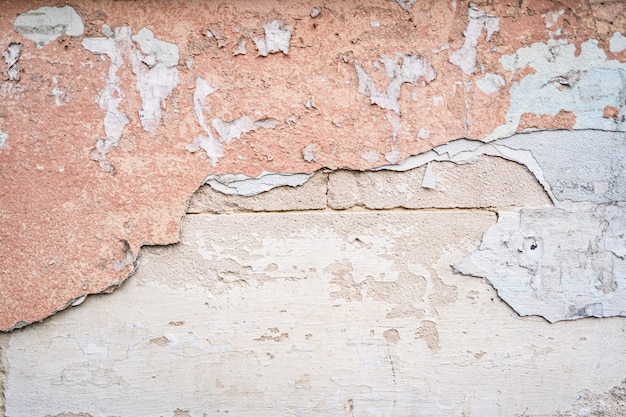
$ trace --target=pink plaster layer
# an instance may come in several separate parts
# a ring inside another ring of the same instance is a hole
[[[74,37],[63,35],[40,49],[13,29],[13,22],[18,14],[44,6],[65,6],[61,1],[0,1],[0,50],[4,50],[11,42],[21,42],[20,81],[4,79],[0,85],[0,129],[9,136],[0,153],[0,330],[6,330],[46,318],[83,295],[103,292],[120,284],[131,273],[132,263],[142,245],[176,243],[187,200],[210,173],[240,173],[255,177],[263,171],[309,173],[324,167],[363,170],[388,163],[384,157],[396,147],[399,160],[461,137],[482,139],[503,122],[511,99],[506,87],[494,94],[466,88],[464,82],[481,78],[485,72],[502,74],[508,86],[519,75],[503,71],[498,59],[534,42],[547,42],[549,35],[542,14],[564,9],[560,36],[578,45],[590,38],[599,39],[599,46],[608,51],[609,28],[593,19],[599,7],[593,2],[535,0],[520,2],[496,1],[479,7],[486,13],[500,18],[500,29],[488,43],[482,31],[477,47],[477,72],[469,77],[447,59],[464,44],[469,2],[417,1],[408,13],[391,1],[232,1],[227,3],[200,1],[75,1],[71,3],[85,23],[85,35]],[[156,38],[178,45],[180,84],[163,103],[163,120],[154,137],[143,130],[137,115],[143,103],[135,87],[136,78],[128,62],[117,71],[123,98],[119,108],[130,118],[117,147],[108,152],[107,159],[116,169],[115,174],[105,172],[89,157],[98,138],[104,137],[103,112],[95,101],[104,88],[111,60],[86,50],[81,44],[83,38],[102,37],[103,23],[113,28],[128,24],[135,35],[143,26],[152,30]],[[211,110],[205,117],[232,120],[246,114],[255,120],[270,118],[278,121],[277,127],[250,132],[224,146],[224,157],[213,166],[202,152],[190,153],[184,149],[202,132],[192,105],[196,77],[201,77],[218,89],[205,99]],[[358,89],[355,59],[372,77],[379,91],[384,91],[389,80],[383,68],[375,69],[382,55],[392,59],[398,54],[421,56],[437,73],[430,83],[423,80],[401,86],[401,117],[372,104]],[[264,36],[263,24],[276,19],[292,28],[289,52],[259,57],[252,38]],[[571,119],[541,118],[540,128],[571,128]],[[246,39],[246,55],[233,55],[241,39]],[[305,161],[302,150],[308,145],[316,160]],[[64,93],[58,106],[52,91],[55,86]],[[320,6],[321,15],[311,18],[311,9]],[[375,163],[361,155],[378,155]],[[312,96],[315,109],[304,106]],[[419,137],[420,129],[428,129],[429,135]],[[611,57],[624,59],[623,53]]]

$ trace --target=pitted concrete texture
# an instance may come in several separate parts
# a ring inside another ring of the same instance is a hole
[[[0,147],[0,330],[22,327],[81,301],[85,295],[113,290],[128,277],[141,245],[176,243],[181,219],[192,193],[209,178],[216,187],[224,174],[291,183],[322,169],[365,170],[396,163],[461,138],[497,142],[515,133],[539,129],[582,129],[624,132],[623,76],[626,66],[626,49],[622,47],[626,24],[622,2],[604,2],[532,0],[513,5],[505,0],[471,5],[468,1],[335,1],[327,4],[237,0],[226,4],[196,0],[165,2],[74,1],[70,6],[40,1],[14,2],[4,0],[0,8]],[[419,195],[437,195],[431,206],[449,206],[437,184],[456,198],[440,168],[446,163],[425,166]],[[514,183],[504,175],[501,184],[524,194],[536,185]],[[385,206],[387,202],[365,202],[370,193],[337,204]],[[263,198],[253,203],[231,203],[237,207],[264,208]],[[600,182],[592,193],[615,200]],[[408,203],[391,203],[421,207],[420,202],[410,197]],[[499,186],[486,179],[476,187]],[[485,204],[500,204],[498,194]],[[522,199],[505,201],[516,206]]]
[[[606,392],[626,376],[626,362],[615,359],[626,354],[623,338],[626,324],[623,319],[581,320],[551,324],[540,318],[521,318],[502,301],[487,282],[454,274],[449,265],[479,245],[483,231],[497,220],[494,212],[466,210],[389,211],[205,214],[186,216],[179,245],[144,248],[135,275],[111,295],[89,297],[80,308],[62,312],[46,321],[9,334],[5,355],[11,365],[5,386],[7,416],[85,415],[99,416],[211,416],[232,415],[260,417],[281,415],[334,416],[426,415],[431,416],[550,416],[573,405],[581,391]]]

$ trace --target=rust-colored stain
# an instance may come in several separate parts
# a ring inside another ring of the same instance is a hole
[[[552,36],[543,15],[561,10],[558,38],[579,45],[589,39],[598,39],[598,47],[608,50],[608,35],[624,28],[625,16],[612,14],[610,22],[593,17],[604,10],[595,2],[555,1],[493,2],[478,7],[484,15],[499,19],[499,29],[489,36],[485,25],[476,40],[476,63],[470,75],[450,62],[450,55],[464,47],[471,10],[469,2],[417,1],[408,12],[386,0],[309,2],[249,1],[216,2],[192,1],[76,1],[71,4],[85,25],[82,35],[63,34],[40,48],[13,28],[19,14],[45,6],[64,7],[61,1],[0,1],[0,49],[5,52],[13,42],[21,45],[17,61],[8,52],[0,65],[0,222],[0,329],[5,331],[38,321],[72,304],[82,296],[114,289],[129,275],[141,245],[176,243],[187,200],[209,174],[240,173],[254,177],[265,171],[308,174],[319,169],[343,167],[362,170],[398,161],[461,137],[483,139],[504,121],[511,102],[510,86],[525,74],[504,71],[499,58]],[[149,52],[127,42],[113,79],[111,56],[86,49],[82,41],[93,38],[110,39],[115,29],[127,26],[134,37],[143,27],[152,30],[154,38],[178,46],[179,60],[173,67],[179,79],[172,92],[156,100],[161,113],[153,132],[142,129],[142,116],[147,108],[138,84],[138,71],[147,73],[155,65],[147,58],[133,67],[128,47],[148,56]],[[233,121],[244,116],[263,126],[220,142],[223,155],[211,162],[203,151],[189,153],[195,138],[208,134],[199,123],[198,105],[210,131],[211,120]],[[409,59],[418,59],[434,71],[434,77],[421,76],[399,83],[398,112],[376,106],[359,85],[357,62],[371,80],[370,88],[392,97],[393,84]],[[106,170],[93,154],[98,140],[106,138],[104,120],[108,110],[101,100],[107,85],[115,88],[113,99],[120,99],[116,109],[129,118],[117,143],[106,152]],[[523,126],[555,129],[572,127],[576,115],[565,112],[554,117],[523,117]],[[264,24],[290,28],[288,51],[272,50]],[[487,93],[472,84],[487,73],[500,74],[501,88]],[[193,101],[199,77],[215,90]],[[265,39],[270,52],[261,57],[257,43]],[[318,5],[320,14],[311,12]]]

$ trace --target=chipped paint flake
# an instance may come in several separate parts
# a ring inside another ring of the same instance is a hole
[[[22,43],[11,42],[8,46],[6,50],[2,54],[2,55],[8,67],[7,70],[7,76],[9,81],[19,81],[21,68],[19,62],[19,58],[21,51],[22,47]]]
[[[485,93],[494,93],[498,91],[504,87],[506,83],[503,77],[497,74],[491,73],[486,73],[484,77],[476,81],[477,86]]]
[[[355,70],[357,74],[359,82],[359,93],[371,98],[370,102],[379,106],[380,108],[394,111],[397,115],[401,114],[399,102],[402,84],[407,83],[412,84],[419,80],[424,80],[427,84],[435,79],[437,74],[431,64],[422,57],[414,55],[397,54],[393,60],[385,56],[381,57],[387,76],[391,80],[388,84],[385,92],[379,92],[372,78],[365,70],[358,60],[354,61]]]
[[[563,110],[573,112],[576,117],[574,129],[592,129],[625,131],[626,126],[622,121],[603,117],[605,107],[609,105],[624,110],[624,88],[626,77],[626,64],[615,60],[607,60],[605,52],[598,47],[598,41],[590,40],[581,44],[581,52],[577,54],[575,45],[564,41],[550,45],[546,43],[536,43],[531,46],[519,49],[515,54],[505,55],[499,59],[505,69],[511,72],[527,67],[534,69],[534,73],[526,76],[510,87],[511,101],[506,117],[506,123],[498,127],[488,136],[489,140],[513,135],[518,129],[522,114],[529,113],[540,115],[556,115]]]
[[[177,65],[179,60],[179,53],[177,45],[169,42],[164,41],[154,38],[154,34],[150,29],[142,28],[136,35],[132,36],[133,40],[138,43],[144,55],[148,56],[152,56],[158,61],[162,62],[167,67],[172,67]]]
[[[432,161],[448,161],[460,164],[473,163],[482,155],[496,156],[525,165],[533,174],[555,203],[566,201],[604,203],[616,201],[626,201],[626,166],[623,160],[626,153],[626,142],[621,134],[609,132],[587,131],[573,131],[564,136],[561,132],[548,131],[526,134],[519,134],[509,138],[487,143],[463,139],[454,141],[434,148],[428,152],[410,157],[396,165],[387,165],[376,168],[397,171],[404,171],[424,165]]]
[[[292,28],[278,20],[275,19],[262,25],[265,33],[265,38],[254,37],[253,40],[256,46],[260,56],[267,56],[271,53],[283,52],[286,56],[289,52],[289,45],[292,32]]]
[[[500,20],[498,17],[490,15],[478,9],[474,4],[470,4],[468,12],[469,21],[466,29],[464,32],[465,40],[461,48],[453,52],[449,57],[449,62],[457,66],[467,75],[471,75],[475,72],[477,63],[477,51],[478,39],[483,29],[486,31],[486,41],[489,42],[493,34],[499,31]]]
[[[14,28],[16,32],[33,41],[38,48],[40,48],[52,41],[56,39],[64,33],[70,36],[79,36],[83,34],[84,30],[84,25],[82,19],[72,7],[68,6],[62,7],[43,7],[18,15],[14,22]]]
[[[433,189],[435,188],[435,178],[433,170],[432,165],[431,163],[428,163],[425,170],[421,185],[422,188]]]
[[[609,43],[610,47],[610,52],[615,53],[619,53],[625,50],[626,50],[626,37],[619,32],[615,32],[611,38]]]
[[[239,174],[213,175],[207,177],[205,183],[217,191],[231,195],[252,196],[269,190],[273,188],[284,186],[296,187],[305,183],[314,174],[290,174],[276,173],[264,171],[260,176],[254,178]]]
[[[607,234],[612,235],[615,229],[623,225],[623,218],[616,219],[612,215],[601,217],[596,215],[596,206],[589,203],[572,203],[565,206],[507,211],[500,211],[498,223],[488,229],[483,238],[480,248],[453,267],[460,273],[485,278],[497,289],[499,296],[521,315],[539,315],[551,322],[588,317],[626,316],[626,260],[606,250]],[[603,227],[606,220],[608,228]],[[606,205],[599,208],[606,210]]]
[[[4,132],[5,131],[0,130],[0,149],[2,149],[8,138],[8,133]]]

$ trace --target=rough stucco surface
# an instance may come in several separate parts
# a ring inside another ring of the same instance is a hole
[[[313,211],[286,213],[189,214],[183,221],[181,243],[166,247],[143,248],[136,274],[121,288],[108,296],[91,297],[78,309],[61,313],[50,320],[12,333],[5,352],[12,369],[5,388],[8,416],[28,415],[32,417],[82,412],[92,416],[175,416],[178,409],[194,416],[240,415],[246,416],[313,415],[548,416],[570,408],[584,389],[607,392],[626,375],[626,363],[614,359],[623,357],[625,324],[622,319],[584,320],[551,324],[539,318],[520,318],[483,281],[453,274],[448,264],[479,245],[483,230],[494,222],[495,213],[479,210],[396,211]]]
[[[240,174],[238,182],[270,172],[290,174],[271,177],[273,185],[303,180],[289,175],[339,167],[361,170],[397,162],[461,137],[493,142],[520,131],[538,129],[594,129],[623,132],[624,109],[622,90],[626,51],[623,47],[624,17],[619,3],[529,1],[513,7],[507,1],[474,6],[466,2],[391,2],[379,0],[366,3],[341,1],[320,5],[305,3],[281,4],[237,1],[226,4],[199,2],[140,3],[134,2],[76,2],[69,6],[38,1],[1,3],[0,30],[4,61],[0,113],[0,187],[1,278],[0,327],[6,330],[40,320],[87,294],[111,290],[127,278],[141,245],[176,243],[187,199],[210,174],[216,186],[233,180],[220,174]],[[247,187],[249,194],[260,189],[255,182]]]
[[[554,416],[623,414],[626,260],[626,6],[623,2],[530,0],[521,2],[411,1],[253,2],[150,1],[0,2],[0,331],[0,368],[0,416],[108,416],[311,415]]]

